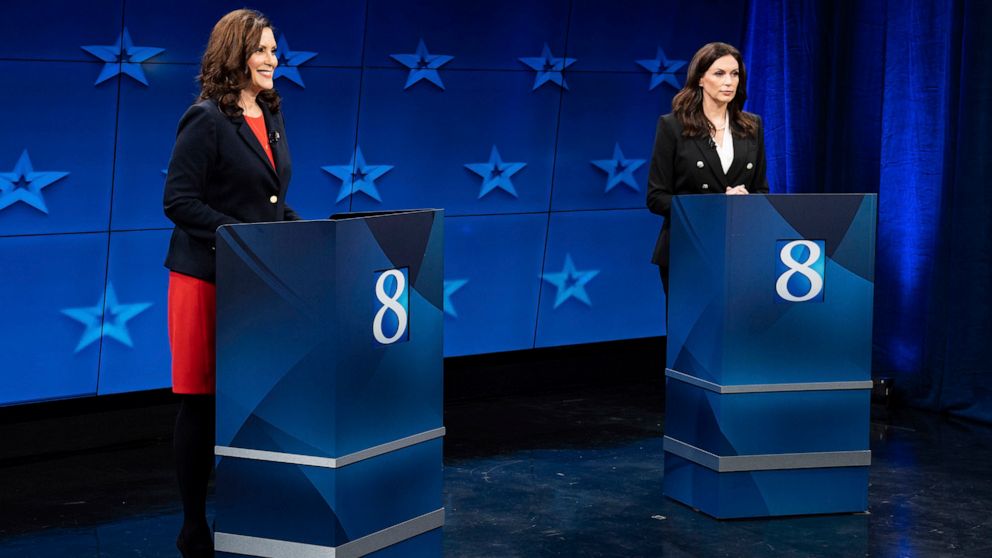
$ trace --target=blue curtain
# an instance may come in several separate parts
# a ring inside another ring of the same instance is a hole
[[[748,109],[764,116],[772,192],[878,192],[879,204],[873,369],[876,376],[893,376],[898,392],[914,405],[992,422],[992,171],[992,34],[987,27],[992,20],[992,2],[980,0],[831,1],[752,0],[748,12],[747,38],[743,47],[748,73]]]

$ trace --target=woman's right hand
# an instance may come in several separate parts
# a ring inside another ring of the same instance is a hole
[[[732,187],[727,186],[725,194],[729,195],[745,195],[749,194],[749,193],[745,186],[743,184]]]

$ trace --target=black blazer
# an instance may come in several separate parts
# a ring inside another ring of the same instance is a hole
[[[276,168],[269,161],[263,149],[243,117],[231,118],[222,112],[214,100],[206,100],[190,106],[179,122],[176,142],[169,165],[164,192],[164,212],[175,224],[164,266],[174,271],[213,282],[215,278],[215,230],[225,224],[295,220],[300,218],[284,202],[292,171],[282,114],[271,114],[264,103],[259,103],[263,113]]]
[[[726,187],[744,184],[749,193],[768,193],[762,122],[758,116],[758,127],[755,137],[742,139],[733,136],[734,158],[728,172],[724,173],[717,151],[711,146],[709,135],[702,138],[683,138],[682,126],[672,113],[659,118],[649,174],[646,204],[651,212],[666,217],[655,246],[652,262],[664,268],[668,267],[670,214],[672,196],[688,194],[725,194]]]

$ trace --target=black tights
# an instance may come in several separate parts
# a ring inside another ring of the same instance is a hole
[[[215,395],[195,395],[183,394],[181,398],[181,405],[177,416],[174,435],[174,447],[178,482],[183,505],[184,520],[180,537],[197,546],[210,544],[210,531],[206,517],[206,502],[209,478],[213,468],[215,431]]]

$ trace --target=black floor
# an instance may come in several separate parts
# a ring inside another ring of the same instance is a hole
[[[444,551],[447,557],[601,556],[608,557],[701,556],[992,556],[992,428],[911,410],[873,409],[870,514],[754,520],[717,521],[662,497],[663,382],[660,376],[603,369],[601,360],[581,354],[546,353],[535,361],[532,357],[458,361],[452,368],[446,402]],[[52,406],[53,413],[7,409],[0,416],[0,557],[175,557],[173,542],[179,522],[178,502],[173,487],[170,429],[175,406],[166,393],[109,409],[83,410]],[[636,366],[627,352],[644,350],[643,344],[599,347],[627,367]],[[490,374],[485,382],[465,374]],[[534,377],[568,379],[551,383]]]

